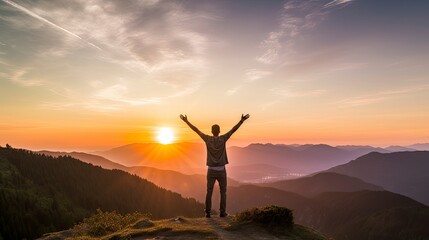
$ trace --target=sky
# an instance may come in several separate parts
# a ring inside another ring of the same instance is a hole
[[[186,114],[191,122],[208,134],[212,124],[219,124],[225,133],[239,121],[242,113],[252,115],[230,141],[230,145],[243,146],[250,143],[325,143],[333,145],[407,145],[429,140],[429,0],[291,0],[287,1],[273,0],[186,0],[180,1],[158,0],[70,0],[66,1],[38,0],[0,0],[0,144],[33,149],[82,150],[104,149],[130,143],[156,141],[156,132],[163,127],[172,127],[177,141],[198,141],[198,137],[179,118],[179,114]]]

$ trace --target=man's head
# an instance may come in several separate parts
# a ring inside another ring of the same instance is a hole
[[[219,125],[216,124],[212,126],[212,133],[214,136],[218,136],[220,132],[220,128]]]

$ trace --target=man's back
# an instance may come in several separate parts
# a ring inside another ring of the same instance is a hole
[[[206,145],[207,153],[206,165],[211,167],[222,166],[228,164],[228,160],[226,150],[226,143],[230,136],[230,134],[224,134],[226,135],[217,136],[213,136],[205,135],[203,139],[204,140]]]

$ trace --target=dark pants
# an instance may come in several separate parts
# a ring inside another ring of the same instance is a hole
[[[226,199],[227,179],[226,170],[220,171],[212,170],[208,169],[207,176],[207,189],[205,205],[205,209],[206,213],[210,213],[211,209],[212,202],[211,202],[214,185],[216,180],[217,180],[220,188],[221,201],[220,202],[220,213],[225,213],[226,211]]]

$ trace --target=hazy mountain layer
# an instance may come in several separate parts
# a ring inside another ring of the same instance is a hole
[[[429,205],[429,193],[428,189],[429,183],[429,151],[416,151],[414,152],[377,153],[371,153],[356,159],[346,164],[334,167],[326,171],[334,172],[359,178],[369,183],[372,183],[382,187],[387,190],[405,195],[428,205]]]
[[[294,145],[252,144],[246,147],[228,147],[229,166],[229,177],[239,181],[250,182],[257,182],[270,180],[270,178],[279,179],[290,179],[302,175],[319,171],[325,170],[337,165],[346,163],[360,156],[374,151],[385,152],[390,152],[384,149],[367,146],[348,146],[334,147],[323,144],[313,145],[309,144],[305,145]],[[123,146],[105,151],[96,152],[95,154],[102,156],[115,162],[127,166],[143,166],[176,171],[188,174],[205,174],[206,165],[206,151],[203,143],[177,143],[168,145],[164,145],[155,143],[137,143]]]
[[[335,173],[327,172],[319,173],[312,176],[304,177],[296,179],[275,182],[263,184],[261,186],[271,187],[279,189],[286,191],[297,193],[303,196],[313,197],[321,193],[328,192],[352,192],[366,190],[380,191],[383,190],[381,187],[363,181],[357,178]]]

